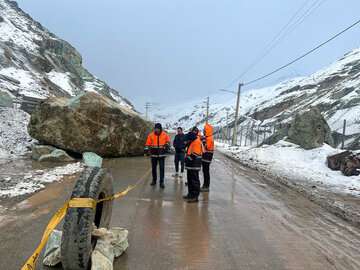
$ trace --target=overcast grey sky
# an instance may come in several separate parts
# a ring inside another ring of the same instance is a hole
[[[50,30],[76,47],[83,56],[85,66],[94,73],[131,100],[140,111],[146,101],[157,102],[162,106],[189,100],[194,97],[204,96],[226,86],[248,66],[262,52],[264,48],[306,1],[308,7],[317,3],[322,3],[311,15],[290,34],[256,67],[243,78],[245,82],[265,73],[310,49],[353,22],[359,18],[360,0],[269,0],[265,1],[223,0],[108,0],[104,1],[82,0],[63,0],[59,1],[39,0],[19,0],[19,6]],[[308,74],[332,62],[353,48],[359,47],[360,27],[357,27],[306,59],[260,83],[256,84],[252,88],[269,85],[289,77]],[[235,84],[231,86],[235,90]]]

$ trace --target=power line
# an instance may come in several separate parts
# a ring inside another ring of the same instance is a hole
[[[292,16],[289,20],[280,30],[269,43],[265,48],[263,53],[258,56],[243,72],[228,84],[225,88],[229,88],[231,86],[250,71],[263,60],[266,56],[270,54],[274,48],[276,48],[281,41],[288,35],[292,33],[300,24],[304,22],[307,17],[308,17],[327,0],[315,0],[306,10],[305,7],[309,4],[311,0],[306,0]],[[301,13],[300,17],[297,16]]]
[[[326,0],[317,0],[319,1],[315,1],[305,12],[302,17],[298,18],[298,19],[295,23],[292,28],[289,28],[287,33],[289,34],[293,32],[300,24],[304,22],[306,18],[307,18],[317,10]]]
[[[314,48],[309,51],[298,57],[286,64],[276,69],[271,72],[264,75],[260,77],[245,83],[244,82],[244,86],[246,86],[252,84],[256,82],[264,79],[270,76],[287,67],[300,60],[304,58],[310,54],[314,52],[328,43],[335,39],[341,35],[354,27],[360,23],[360,19],[354,23],[343,30],[324,42],[320,44]]]

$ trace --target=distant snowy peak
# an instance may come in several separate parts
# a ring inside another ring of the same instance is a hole
[[[246,90],[242,93],[240,100],[240,125],[271,125],[290,121],[296,113],[306,110],[313,106],[318,106],[334,131],[341,132],[344,118],[347,120],[346,135],[352,136],[360,133],[360,49],[354,49],[329,66],[309,76],[290,79],[273,86],[260,89]],[[187,104],[166,108],[155,112],[154,118],[163,121],[169,127],[183,126],[187,128],[196,125],[203,125],[205,118],[206,108],[204,100],[200,99]],[[214,125],[220,127],[228,124],[233,125],[235,99],[235,95],[227,94],[210,96],[210,110],[209,121]],[[226,118],[227,113],[229,117],[227,122]],[[360,148],[360,138],[358,142]]]
[[[54,35],[33,19],[19,8],[16,2],[7,0],[0,0],[0,92],[6,93],[13,98],[20,95],[29,96],[39,98],[45,98],[49,96],[73,96],[85,91],[95,91],[116,101],[122,105],[130,109],[134,109],[132,104],[126,99],[119,95],[117,91],[111,88],[104,82],[94,76],[82,66],[82,57],[70,44]]]

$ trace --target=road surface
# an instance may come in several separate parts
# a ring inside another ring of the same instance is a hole
[[[240,166],[217,153],[211,169],[212,175],[211,193],[201,195],[199,204],[188,204],[183,202],[182,196],[187,191],[183,182],[171,178],[173,168],[172,157],[168,158],[166,165],[166,187],[164,191],[150,186],[149,160],[142,158],[131,158],[107,160],[104,165],[113,173],[115,180],[115,190],[120,190],[141,178],[145,179],[143,184],[123,199],[115,202],[112,221],[112,225],[126,227],[130,232],[129,238],[130,246],[126,254],[117,259],[114,266],[114,270],[177,269],[215,270],[222,269],[260,270],[264,269],[279,270],[285,269],[302,270],[360,269],[360,230],[339,219],[296,193],[285,188],[274,188],[258,173]],[[8,270],[19,269],[22,263],[32,252],[41,236],[44,227],[52,214],[68,197],[75,181],[71,177],[60,183],[51,184],[46,189],[11,207],[11,200],[3,205],[11,209],[2,212],[3,217],[0,221],[0,269]],[[37,269],[47,269],[39,263]]]

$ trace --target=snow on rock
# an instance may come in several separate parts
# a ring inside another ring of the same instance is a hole
[[[14,197],[23,195],[33,193],[45,187],[45,184],[53,182],[60,181],[64,176],[68,175],[72,175],[79,172],[83,171],[83,165],[79,162],[77,163],[68,164],[64,166],[60,166],[53,169],[49,169],[45,171],[41,170],[32,171],[27,173],[23,176],[22,180],[13,185],[5,185],[4,187],[0,187],[0,197]],[[4,182],[10,182],[12,179],[0,179]]]
[[[305,150],[294,144],[285,141],[281,141],[271,146],[267,145],[257,148],[231,147],[225,144],[218,144],[218,149],[229,154],[243,163],[250,167],[263,170],[275,177],[281,177],[297,183],[303,183],[321,187],[340,193],[350,194],[356,196],[360,196],[360,177],[356,176],[347,177],[342,175],[340,171],[332,171],[326,165],[326,156],[341,152],[341,150],[333,148],[325,144],[322,147],[310,150]]]
[[[51,81],[62,89],[66,91],[70,96],[74,96],[74,94],[73,89],[76,88],[70,82],[68,73],[64,73],[55,71],[54,70],[50,72],[47,75],[50,81]]]
[[[30,117],[27,113],[18,109],[6,108],[0,108],[0,158],[3,158],[21,155],[25,154],[29,149],[33,141],[27,131],[27,127]]]
[[[57,37],[46,29],[18,7],[18,5],[15,1],[5,0],[0,0],[0,90],[10,92],[13,97],[21,95],[39,98],[45,98],[51,96],[74,96],[86,91],[94,91],[113,99],[129,109],[134,110],[132,104],[104,82],[98,79],[83,67],[82,62],[82,58],[79,52],[67,42]]]
[[[0,15],[3,19],[3,21],[0,25],[0,42],[8,42],[16,44],[21,47],[29,51],[35,51],[38,47],[35,41],[40,41],[41,37],[40,33],[35,31],[25,31],[22,29],[30,29],[35,26],[35,23],[30,19],[24,16],[20,17],[18,12],[14,6],[16,4],[1,0],[0,3]]]
[[[93,91],[112,99],[128,110],[136,113],[132,104],[104,82],[97,78],[82,66],[82,58],[79,52],[67,42],[55,36],[18,7],[16,1],[0,0],[0,91],[6,93],[10,100],[21,99],[21,96],[43,99],[52,96],[63,96],[68,97],[78,95],[87,91]],[[27,133],[27,124],[30,118],[27,114],[16,110],[0,108],[0,158],[11,157],[24,154],[30,144],[31,139]]]

